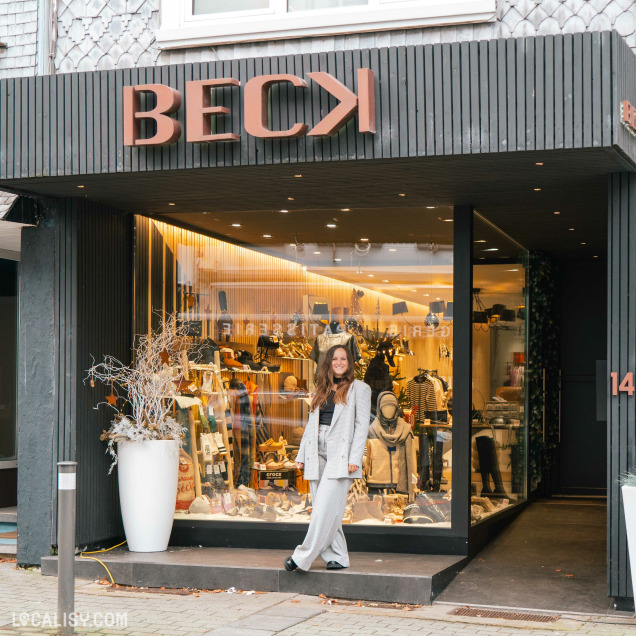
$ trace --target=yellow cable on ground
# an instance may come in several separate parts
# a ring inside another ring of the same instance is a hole
[[[85,557],[84,554],[92,554],[106,552],[125,544],[126,541],[104,550],[91,551],[85,552],[80,552],[80,558],[85,559],[97,561],[99,563],[105,568],[110,578],[112,586],[116,584],[115,583],[111,573],[105,563],[98,559],[94,557]]]

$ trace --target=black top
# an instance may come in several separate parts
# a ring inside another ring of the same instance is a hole
[[[319,413],[319,425],[330,425],[332,420],[335,406],[334,401],[335,392],[331,391],[327,397],[327,401],[322,405],[320,406]]]

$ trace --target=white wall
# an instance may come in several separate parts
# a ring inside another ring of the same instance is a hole
[[[8,48],[0,50],[0,78],[29,76],[35,74],[37,49],[38,5],[38,0],[0,0],[0,42],[6,44]]]

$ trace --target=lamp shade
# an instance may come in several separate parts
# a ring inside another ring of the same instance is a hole
[[[448,320],[452,320],[453,318],[453,302],[448,302],[447,304],[446,302],[446,307],[444,310],[444,318]]]
[[[488,316],[486,312],[484,311],[473,311],[473,323],[480,324],[487,324],[488,322]]]
[[[516,315],[514,310],[510,309],[505,309],[501,314],[501,320],[504,321],[511,322],[515,322],[516,320]]]
[[[407,305],[405,301],[399,301],[401,302],[393,303],[392,307],[392,311],[393,315],[403,314],[404,313],[408,313],[408,310]]]
[[[494,304],[492,308],[492,315],[501,316],[504,311],[506,310],[506,306],[502,304]]]
[[[445,311],[446,303],[443,301],[434,301],[430,303],[430,311],[435,314],[442,313]]]

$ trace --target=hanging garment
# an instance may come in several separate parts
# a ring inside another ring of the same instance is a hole
[[[249,487],[251,479],[251,470],[254,459],[254,455],[253,440],[255,440],[254,422],[251,409],[248,392],[244,383],[236,379],[232,379],[230,383],[230,388],[234,401],[234,422],[233,429],[239,429],[240,439],[240,463],[238,469],[236,482],[237,486],[244,485]],[[236,425],[238,419],[238,428]]]
[[[438,411],[443,409],[444,398],[445,392],[442,384],[440,379],[431,375],[430,379],[433,384],[435,392],[436,402],[436,407]]]
[[[384,355],[380,353],[375,356],[369,363],[364,378],[364,382],[370,386],[372,391],[371,404],[371,410],[372,414],[376,415],[377,400],[380,393],[392,390],[392,382],[389,367],[384,360]]]
[[[314,361],[319,368],[326,353],[332,346],[341,345],[351,351],[355,363],[362,358],[355,338],[352,334],[344,333],[338,333],[334,334],[326,332],[317,337],[315,341],[309,358]]]
[[[377,488],[393,488],[398,492],[408,494],[409,502],[414,500],[417,475],[416,449],[413,434],[409,425],[404,419],[397,416],[392,420],[394,424],[387,424],[387,420],[381,415],[381,404],[389,400],[394,401],[397,408],[397,399],[393,393],[385,392],[379,396],[377,407],[378,416],[370,426],[367,443],[367,486]]]
[[[423,376],[419,382],[416,378],[410,380],[407,384],[407,394],[411,408],[417,407],[416,416],[416,421],[423,422],[425,418],[425,412],[437,411],[437,398],[434,385],[429,376]]]

